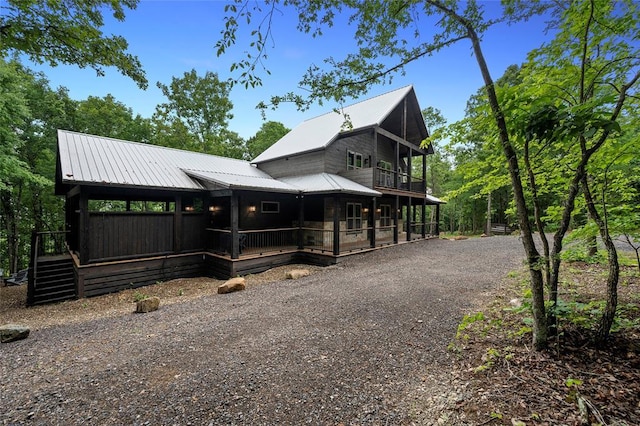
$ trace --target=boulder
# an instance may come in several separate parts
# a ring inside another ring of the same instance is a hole
[[[29,336],[30,331],[29,327],[23,325],[15,324],[7,324],[0,326],[0,342],[3,343],[13,342],[13,341],[25,339]]]
[[[154,311],[158,309],[160,302],[160,298],[156,296],[150,297],[145,299],[139,300],[136,305],[136,313],[146,313]]]
[[[223,284],[218,287],[218,294],[224,294],[244,290],[246,286],[245,278],[241,277],[236,277],[228,280]]]
[[[310,271],[307,269],[295,269],[286,272],[286,278],[289,279],[297,279],[310,275]]]

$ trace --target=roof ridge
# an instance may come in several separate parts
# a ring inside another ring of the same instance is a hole
[[[382,93],[366,99],[364,99],[340,108],[340,109],[344,110],[348,108],[351,108],[360,104],[368,102],[380,97],[387,95],[394,92],[413,87],[412,83],[404,86]],[[310,121],[333,113],[339,113],[335,110],[339,108],[335,108],[324,113],[307,119],[302,122]]]

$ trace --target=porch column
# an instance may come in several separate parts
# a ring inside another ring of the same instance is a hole
[[[87,263],[90,257],[89,248],[89,221],[88,200],[88,196],[84,193],[80,193],[79,198],[79,259],[81,266]]]
[[[182,248],[182,222],[183,224],[182,215],[182,196],[175,196],[174,227],[173,240],[174,252],[179,253]]]
[[[413,218],[412,209],[413,208],[412,203],[411,197],[408,197],[407,211],[406,218],[406,241],[411,241],[411,236],[412,226],[411,226]]]
[[[298,249],[300,250],[304,248],[303,232],[304,220],[304,196],[301,194],[297,196],[298,200],[298,226],[297,239]]]
[[[435,222],[436,220],[435,227],[435,232],[436,236],[439,236],[439,231],[440,211],[440,205],[438,204],[436,204],[436,209]]]
[[[407,189],[408,191],[412,191],[412,149],[410,148],[408,149],[407,166]]]
[[[370,246],[375,249],[376,245],[376,231],[377,201],[375,197],[372,197],[371,206],[369,217],[369,226],[371,229],[371,234]]]
[[[239,199],[237,193],[234,192],[230,198],[230,213],[231,235],[230,241],[231,245],[231,259],[238,259],[240,250],[239,245]]]
[[[334,201],[333,212],[333,254],[337,256],[340,254],[340,217],[339,213],[340,205],[340,196],[334,196],[333,203]]]
[[[394,226],[393,235],[393,240],[394,244],[398,244],[399,225],[399,221],[398,219],[399,213],[398,211],[400,207],[399,202],[399,196],[395,196],[395,200],[394,204],[393,213]]]
[[[400,166],[399,155],[399,143],[395,141],[394,152],[394,159],[395,157],[394,166],[394,189],[398,189],[400,180],[399,179],[399,173],[398,171]]]
[[[423,197],[422,202],[421,218],[422,226],[421,231],[421,235],[423,239],[426,238],[426,197]]]

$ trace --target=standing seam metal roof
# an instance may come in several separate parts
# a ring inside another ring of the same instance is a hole
[[[344,108],[341,114],[333,111],[305,121],[296,127],[282,138],[254,159],[252,163],[256,164],[291,155],[322,149],[335,140],[342,130],[345,122],[345,115],[349,119],[353,130],[359,129],[381,124],[384,120],[403,99],[413,90],[414,86],[410,85],[357,103]]]
[[[67,131],[58,130],[58,142],[62,184],[92,184],[104,186],[110,185],[176,189],[206,190],[201,181],[232,189],[236,189],[296,193],[332,193],[339,192],[374,196],[380,193],[341,176],[324,173],[312,175],[289,177],[278,180],[246,161],[168,148],[147,144],[137,143]]]

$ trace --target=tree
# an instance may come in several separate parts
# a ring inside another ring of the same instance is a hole
[[[249,159],[253,159],[255,158],[276,142],[290,131],[290,129],[286,128],[281,122],[269,121],[262,124],[261,128],[256,133],[253,137],[249,138],[247,142],[247,150]]]
[[[228,122],[233,116],[231,112],[233,105],[229,99],[230,84],[219,80],[217,73],[208,72],[201,78],[194,69],[179,78],[173,77],[169,86],[159,82],[157,84],[168,101],[157,106],[153,121],[160,124],[163,131],[173,128],[184,128],[195,138],[190,141],[193,145],[185,148],[196,151],[214,154],[223,154],[228,147],[223,146],[227,143],[233,144],[223,133],[227,128]]]
[[[125,18],[125,9],[135,9],[139,0],[100,0],[88,2],[81,0],[61,0],[57,1],[35,0],[26,2],[18,0],[5,0],[0,6],[0,40],[0,55],[4,57],[12,52],[23,53],[32,61],[39,64],[44,63],[54,66],[60,63],[77,65],[82,68],[91,67],[100,75],[104,75],[106,67],[114,66],[124,75],[131,78],[143,89],[148,86],[145,74],[137,57],[127,53],[128,43],[122,36],[105,36],[100,29],[104,25],[103,13],[110,10],[114,18],[122,22]]]
[[[4,264],[6,258],[10,273],[22,268],[26,265],[28,257],[28,242],[32,229],[41,230],[59,225],[62,211],[60,203],[50,191],[54,175],[55,165],[55,125],[64,123],[65,90],[54,91],[49,88],[47,80],[40,74],[35,74],[25,69],[15,62],[6,63],[0,60],[0,76],[2,91],[0,98],[0,187],[0,221],[2,228],[0,235],[7,242],[6,247],[0,247],[0,261]]]
[[[132,109],[127,107],[122,103],[116,100],[112,95],[109,94],[102,98],[90,96],[85,100],[78,102],[75,114],[76,117],[73,129],[80,132],[139,142],[148,142],[151,137],[151,125],[150,120],[143,118],[138,114],[134,117]]]
[[[576,2],[571,4],[507,0],[504,16],[496,20],[485,19],[481,5],[476,0],[462,3],[454,0],[426,0],[422,2],[387,2],[383,1],[311,3],[294,0],[286,3],[299,14],[298,30],[318,37],[324,28],[332,26],[336,16],[348,14],[350,23],[355,25],[355,39],[359,49],[342,60],[327,59],[328,71],[316,66],[310,67],[300,83],[311,94],[303,96],[292,93],[270,98],[271,106],[289,100],[302,108],[319,99],[330,99],[341,102],[347,97],[359,96],[374,84],[389,83],[395,72],[402,72],[408,63],[421,59],[462,40],[468,40],[482,76],[491,122],[507,168],[529,273],[532,296],[533,340],[535,349],[544,349],[547,345],[548,327],[545,302],[544,260],[536,248],[530,214],[533,209],[525,187],[530,181],[522,160],[522,151],[510,134],[504,102],[499,97],[482,50],[481,39],[487,28],[499,20],[515,22],[551,8],[560,25],[556,47],[564,46],[564,50],[548,51],[549,57],[571,70],[567,78],[578,76],[581,97],[575,107],[564,110],[553,129],[578,142],[578,162],[567,184],[565,204],[554,240],[554,249],[550,255],[552,285],[560,268],[559,252],[562,248],[562,239],[567,231],[582,179],[591,158],[615,131],[615,124],[639,77],[635,69],[639,55],[634,53],[632,46],[638,21],[638,12],[632,2],[616,3],[616,9],[607,1]],[[242,0],[228,6],[222,38],[216,45],[220,55],[234,44],[237,31],[242,22],[259,22],[252,32],[255,38],[251,46],[255,49],[231,67],[242,71],[236,82],[251,86],[262,83],[256,73],[263,67],[277,1],[268,3],[264,12],[259,5]],[[593,83],[602,81],[618,91],[605,102],[585,102]],[[593,68],[589,62],[598,50],[605,53],[606,60]],[[596,78],[614,75],[628,78],[615,80]],[[612,67],[619,71],[626,66],[627,73],[609,72]],[[424,34],[432,27],[438,30],[431,34]],[[577,72],[571,64],[580,64]],[[596,26],[600,34],[592,33]]]

